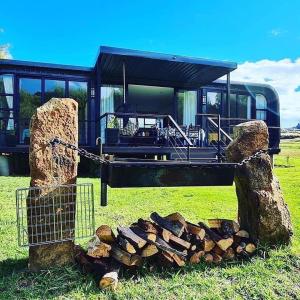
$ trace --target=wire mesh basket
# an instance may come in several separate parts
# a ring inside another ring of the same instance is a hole
[[[42,245],[73,240],[93,236],[95,227],[94,214],[94,202],[93,185],[89,183],[83,183],[81,184],[59,185],[37,187],[21,188],[16,190],[16,201],[18,240],[19,246],[31,246]]]

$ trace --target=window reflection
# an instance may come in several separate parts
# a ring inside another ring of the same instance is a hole
[[[69,84],[69,97],[77,101],[78,103],[78,107],[79,129],[79,143],[84,144],[88,143],[87,142],[87,102],[88,98],[87,91],[87,82],[82,82],[70,81]]]
[[[221,93],[213,92],[208,92],[207,95],[207,105],[206,112],[209,114],[218,114],[220,113],[221,101]]]
[[[256,97],[256,119],[261,120],[267,120],[267,101],[264,95],[260,94],[257,94]]]
[[[8,74],[0,74],[0,94],[13,94],[13,76]]]
[[[61,98],[65,97],[65,81],[59,80],[45,80],[45,101],[47,101],[51,99],[52,98]]]
[[[20,142],[24,144],[29,143],[29,123],[30,119],[34,113],[41,103],[41,79],[21,78],[19,82],[20,102],[19,122],[20,138]]]
[[[177,121],[179,125],[183,125],[187,126],[192,125],[190,124],[195,125],[195,119],[197,111],[197,93],[198,92],[186,90],[178,92],[177,111]]]

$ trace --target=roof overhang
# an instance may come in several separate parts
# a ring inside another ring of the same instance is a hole
[[[204,59],[157,53],[101,46],[97,63],[100,68],[101,74],[101,83],[122,83],[123,79],[123,64],[125,64],[126,72],[126,82],[129,83],[188,88],[196,88],[212,82],[217,79],[229,73],[237,68],[237,63]]]

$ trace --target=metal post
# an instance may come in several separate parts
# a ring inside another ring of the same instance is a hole
[[[187,151],[188,149],[187,158],[188,162],[190,159],[190,146],[188,143],[188,145]]]
[[[123,104],[127,103],[126,102],[126,69],[125,62],[123,62]]]
[[[221,162],[221,147],[220,142],[221,134],[220,125],[221,127],[220,120],[220,114],[218,114],[218,162]]]
[[[106,183],[102,181],[101,182],[101,197],[100,202],[101,200],[101,206],[107,206],[107,183]]]
[[[227,105],[227,109],[228,125],[228,132],[230,135],[230,73],[228,73],[227,76],[226,87],[226,91]]]

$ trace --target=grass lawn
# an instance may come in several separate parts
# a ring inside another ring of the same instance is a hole
[[[300,193],[300,141],[293,142],[285,141],[281,143],[282,153],[276,157],[276,166],[275,171],[279,178],[284,195],[291,211],[294,229],[293,247],[274,250],[270,252],[267,258],[256,257],[246,262],[224,263],[220,266],[211,266],[200,264],[196,266],[164,271],[150,271],[143,269],[136,274],[125,273],[120,282],[116,292],[104,292],[95,287],[95,283],[91,277],[82,276],[76,268],[72,267],[54,269],[36,274],[32,274],[26,271],[28,250],[17,246],[14,191],[18,187],[27,187],[29,183],[29,178],[19,177],[0,177],[0,299],[159,299],[300,299]],[[97,225],[107,223],[115,228],[119,224],[128,224],[140,217],[147,218],[152,211],[156,211],[164,215],[176,211],[181,212],[185,217],[194,222],[214,217],[236,218],[237,202],[234,187],[165,188],[109,189],[109,205],[104,208],[99,206],[99,183],[97,179],[80,179],[79,182],[93,182],[95,190],[95,213]]]

